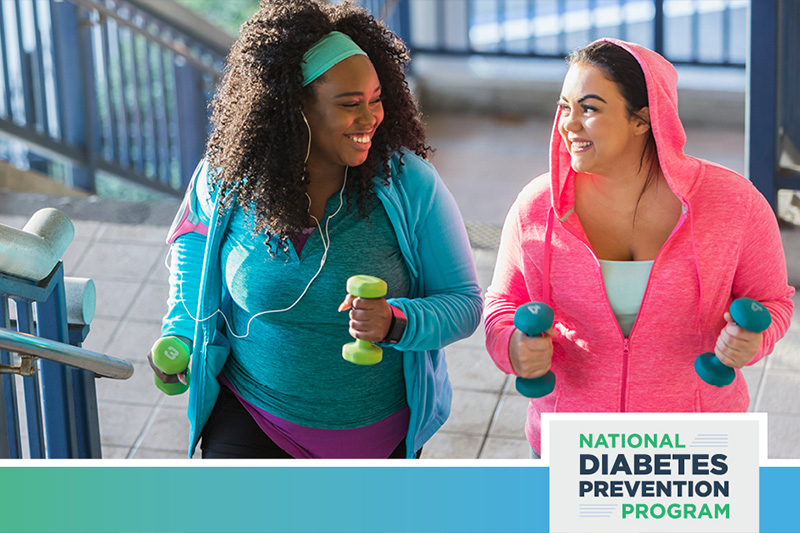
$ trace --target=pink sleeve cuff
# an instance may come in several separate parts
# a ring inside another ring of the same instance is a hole
[[[511,326],[499,331],[493,341],[495,347],[493,359],[497,367],[506,374],[517,375],[514,371],[509,356],[509,348],[510,338],[514,331],[515,327]]]

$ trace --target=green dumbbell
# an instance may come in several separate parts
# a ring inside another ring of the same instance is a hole
[[[759,302],[750,298],[743,297],[733,301],[729,311],[734,322],[741,327],[746,330],[758,333],[762,332],[770,326],[772,320],[769,310]],[[735,370],[723,364],[713,352],[706,352],[697,357],[694,364],[696,372],[701,379],[712,386],[723,387],[732,383],[735,378]]]
[[[184,393],[189,387],[189,363],[191,350],[187,344],[175,336],[166,336],[157,340],[151,348],[152,364],[165,374],[176,375],[185,373],[185,383],[180,380],[173,382],[166,383],[160,379],[158,375],[154,372],[154,382],[157,388],[168,395],[176,395]]]
[[[355,342],[345,344],[342,348],[342,355],[344,359],[352,363],[360,365],[373,365],[379,363],[382,359],[382,349],[379,347],[365,340],[357,339]],[[364,275],[357,275],[349,278],[347,282],[347,292],[352,296],[364,298],[381,298],[385,296],[387,291],[387,286],[386,282],[376,277]]]

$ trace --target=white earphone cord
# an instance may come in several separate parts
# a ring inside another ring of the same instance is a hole
[[[177,286],[178,291],[177,302],[181,303],[184,309],[190,318],[196,322],[203,322],[209,320],[218,314],[222,315],[224,321],[227,329],[235,338],[242,339],[249,336],[251,323],[257,317],[266,314],[284,312],[290,310],[297,305],[307,292],[310,286],[320,273],[325,263],[330,246],[329,225],[330,220],[343,208],[343,192],[345,188],[347,180],[347,175],[349,167],[346,167],[343,184],[339,193],[340,204],[336,211],[326,219],[325,231],[323,235],[322,228],[318,219],[309,213],[312,219],[316,222],[324,248],[323,254],[319,268],[295,302],[288,307],[277,310],[268,310],[257,313],[251,316],[247,323],[246,333],[243,335],[238,335],[234,332],[231,324],[225,314],[219,308],[206,318],[195,318],[189,310],[183,297],[183,290],[182,286],[184,281],[182,272],[176,271],[175,274],[178,275]],[[170,272],[172,272],[171,266],[168,264],[170,252],[168,251],[165,260],[165,265]],[[309,212],[311,205],[311,199],[306,192],[309,202]]]

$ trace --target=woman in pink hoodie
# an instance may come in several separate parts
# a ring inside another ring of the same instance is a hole
[[[541,412],[734,412],[747,410],[750,398],[740,369],[768,355],[789,327],[794,289],[787,284],[786,264],[776,219],[765,198],[743,177],[724,167],[683,154],[685,134],[677,112],[677,72],[667,60],[642,46],[612,39],[601,39],[572,54],[558,104],[550,150],[550,172],[533,180],[520,194],[506,218],[493,280],[486,294],[486,346],[496,365],[506,373],[533,379],[552,369],[557,378],[554,392],[530,402],[525,432],[534,451],[540,452]],[[556,321],[543,337],[528,337],[513,326],[516,307],[531,301],[542,301],[553,306]],[[728,310],[733,299],[746,296],[762,302],[772,314],[772,325],[762,333],[749,332],[732,323]],[[694,371],[695,357],[712,350],[724,364],[737,370],[733,384],[720,388],[705,384]]]

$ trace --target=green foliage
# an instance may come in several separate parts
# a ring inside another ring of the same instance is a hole
[[[179,4],[195,12],[206,19],[213,24],[219,27],[235,37],[238,37],[240,25],[250,18],[258,9],[260,2],[259,0],[174,0]]]

